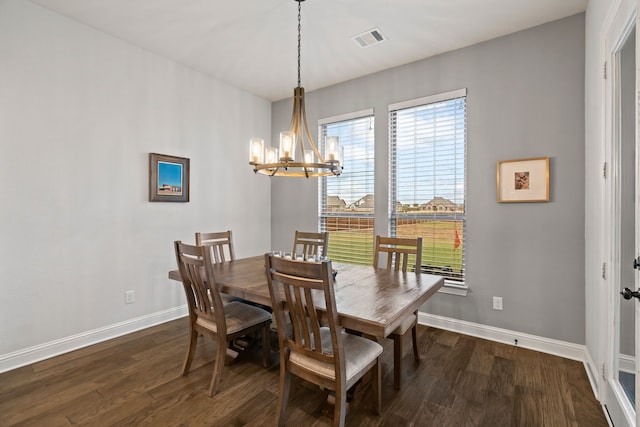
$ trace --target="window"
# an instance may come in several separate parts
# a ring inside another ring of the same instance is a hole
[[[466,155],[466,89],[400,103],[389,106],[389,148],[390,178],[389,189],[390,235],[400,237],[423,237],[422,271],[444,276],[449,284],[464,283],[465,257],[465,195]]]
[[[360,112],[321,120],[319,126],[320,141],[324,141],[327,136],[338,136],[344,151],[344,171],[339,177],[322,177],[319,188],[319,230],[329,232],[328,256],[335,261],[359,264],[371,265],[373,261],[374,188],[374,124],[373,109]],[[320,144],[323,150],[325,144]]]

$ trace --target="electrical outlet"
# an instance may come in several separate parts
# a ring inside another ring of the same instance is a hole
[[[496,310],[503,310],[503,302],[502,297],[495,297],[494,295],[493,300],[493,309]]]
[[[125,292],[125,302],[126,304],[130,304],[135,302],[135,292],[134,290],[130,290]]]

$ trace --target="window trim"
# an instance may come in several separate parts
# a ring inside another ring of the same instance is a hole
[[[318,120],[318,127],[323,125],[330,124],[337,122],[345,121],[350,120],[362,118],[370,116],[374,116],[374,108],[370,108],[366,109],[348,113],[341,114],[324,118]]]
[[[388,109],[389,112],[397,110],[405,109],[424,105],[439,102],[445,101],[467,96],[467,89],[465,88],[447,92],[439,94],[432,95],[424,97],[412,99],[392,104],[389,104]]]

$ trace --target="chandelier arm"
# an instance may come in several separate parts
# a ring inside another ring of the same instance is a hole
[[[304,129],[310,145],[320,163],[327,163],[323,157],[320,153],[312,137],[307,121],[306,114],[306,110],[304,100],[304,96],[302,99],[301,106]]]
[[[294,89],[294,109],[291,122],[290,131],[295,133],[297,141],[299,141],[299,147],[301,158],[304,159],[304,154],[305,146],[303,130],[302,128],[304,124],[303,119],[305,114],[304,107],[304,88],[298,87]]]
[[[294,88],[293,106],[292,111],[292,115],[290,125],[290,130],[291,132],[295,132],[297,128],[298,124],[297,125],[299,113],[299,105],[297,100],[296,91]]]

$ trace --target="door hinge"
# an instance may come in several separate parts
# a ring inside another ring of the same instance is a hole
[[[606,179],[607,177],[607,164],[606,160],[603,164],[602,172],[603,174],[603,178]]]
[[[602,279],[606,280],[607,279],[606,270],[606,262],[602,263],[602,269],[601,273],[602,275]]]
[[[602,363],[601,370],[602,378],[606,380],[607,376],[606,375],[606,364],[604,363]]]
[[[603,79],[607,79],[607,62],[605,61],[603,65]]]

